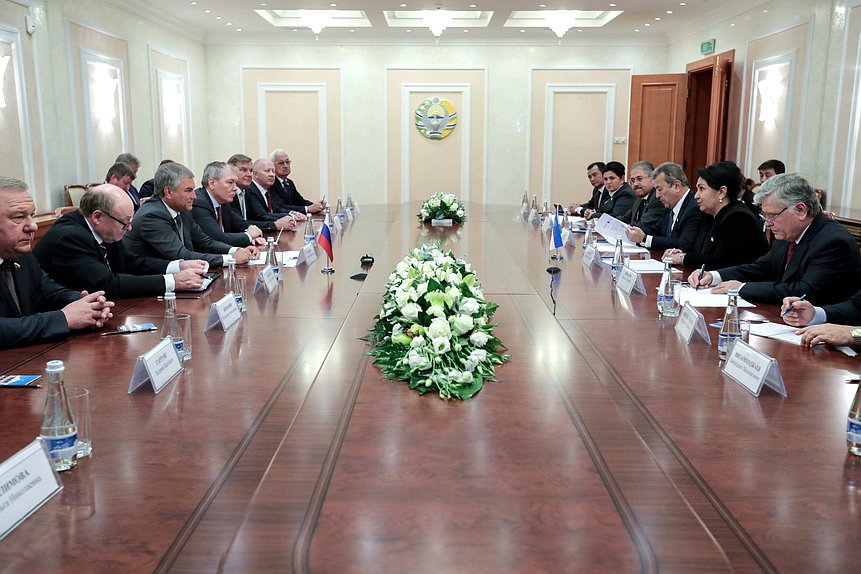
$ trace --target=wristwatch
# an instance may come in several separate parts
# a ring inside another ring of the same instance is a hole
[[[853,340],[853,346],[857,347],[861,347],[861,327],[853,327],[850,332]]]

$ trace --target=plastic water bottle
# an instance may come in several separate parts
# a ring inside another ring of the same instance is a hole
[[[730,289],[728,293],[728,302],[720,331],[718,337],[719,360],[726,360],[729,349],[733,341],[741,338],[741,335],[738,312],[738,289]]]
[[[236,290],[235,281],[235,269],[236,263],[234,258],[228,255],[224,257],[225,262],[224,289],[224,294],[233,293],[235,294]]]
[[[312,219],[309,214],[306,222],[303,235],[304,235],[304,244],[314,244],[316,240],[316,233]]]
[[[280,267],[277,260],[275,238],[271,237],[267,237],[267,248],[266,265],[271,266],[276,277],[279,282],[283,280]]]
[[[161,328],[160,335],[161,340],[171,336],[177,354],[181,362],[186,358],[183,332],[176,318],[176,295],[172,292],[166,292],[164,296],[165,306],[165,312],[164,321]]]
[[[672,258],[666,258],[662,260],[664,267],[658,288],[657,301],[657,307],[660,315],[664,316],[669,308],[672,308],[674,294],[672,291],[672,272],[671,268]]]
[[[64,363],[58,360],[47,361],[46,369],[49,384],[41,424],[41,437],[46,443],[54,470],[63,471],[73,468],[76,464],[77,448],[77,429],[69,402],[63,385]]]
[[[846,439],[849,452],[857,456],[861,456],[861,384],[857,389],[853,402],[848,414]]]
[[[612,281],[616,282],[621,271],[624,266],[624,253],[621,238],[617,238],[611,265]]]

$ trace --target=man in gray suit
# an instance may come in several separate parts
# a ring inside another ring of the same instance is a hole
[[[133,218],[133,227],[123,240],[128,252],[134,256],[154,257],[168,260],[185,259],[201,259],[208,262],[211,267],[223,267],[225,255],[231,254],[238,264],[244,264],[258,255],[256,247],[238,248],[213,239],[204,233],[191,216],[195,196],[194,174],[186,167],[176,162],[160,166],[154,177],[154,198],[143,204]]]

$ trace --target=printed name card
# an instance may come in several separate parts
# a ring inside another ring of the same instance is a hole
[[[760,352],[741,340],[737,340],[730,349],[722,371],[758,398],[764,385],[770,387],[784,397],[788,396],[777,361],[771,357]]]
[[[635,290],[641,294],[645,294],[645,287],[641,275],[629,267],[625,265],[618,276],[616,286],[629,295]]]
[[[521,215],[527,215],[529,212],[529,206],[527,203],[523,203],[521,209]]]
[[[569,229],[565,228],[561,228],[561,234],[562,244],[565,245],[569,244],[572,235]]]
[[[541,227],[542,231],[547,231],[551,229],[552,228],[553,220],[550,216],[547,216],[544,221]]]
[[[432,219],[431,221],[432,227],[453,227],[453,220],[449,218],[450,219]]]
[[[588,268],[595,264],[596,258],[600,265],[600,258],[595,248],[591,246],[585,246],[583,252],[582,265],[587,268]]]
[[[341,232],[343,227],[340,216],[336,215],[333,219],[333,223],[334,231],[335,233],[339,233]]]
[[[233,293],[229,293],[224,295],[221,299],[211,304],[210,310],[204,330],[206,331],[220,324],[225,332],[234,325],[241,319],[241,312],[237,304],[237,300]]]
[[[38,438],[0,464],[0,541],[8,534],[63,488],[58,475],[51,464],[48,451],[41,438]]]
[[[532,208],[529,213],[528,220],[530,222],[536,221],[540,218],[539,217],[537,210],[538,209]]]
[[[148,352],[138,357],[128,390],[129,395],[149,381],[155,394],[157,394],[174,378],[182,371],[182,363],[171,337],[166,337]]]
[[[302,249],[298,253],[297,261],[296,264],[297,266],[305,263],[310,266],[312,264],[317,260],[317,255],[313,243],[309,243],[304,245]]]
[[[257,278],[254,289],[255,293],[263,289],[270,295],[276,288],[278,283],[276,272],[273,266],[267,265],[260,273]]]
[[[686,344],[690,344],[693,340],[695,335],[707,344],[711,344],[710,337],[704,317],[699,311],[688,302],[686,302],[680,313],[675,326],[675,330],[684,340]]]

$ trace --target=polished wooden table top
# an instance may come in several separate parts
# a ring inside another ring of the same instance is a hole
[[[653,275],[646,275],[647,295],[626,296],[612,287],[608,271],[582,269],[580,248],[566,247],[561,275],[547,275],[549,236],[516,216],[515,207],[470,205],[466,225],[444,230],[418,225],[411,206],[367,206],[334,240],[336,274],[324,277],[319,261],[310,268],[288,269],[277,293],[250,295],[247,317],[229,333],[202,330],[209,304],[223,294],[220,279],[198,301],[178,300],[179,310],[194,315],[193,361],[183,374],[156,396],[146,389],[126,395],[135,358],[159,340],[155,332],[104,338],[90,332],[65,342],[1,351],[0,368],[5,373],[39,373],[50,358],[66,361],[66,384],[91,389],[94,455],[63,476],[64,490],[0,543],[0,566],[8,572],[88,571],[506,572],[855,571],[861,560],[861,462],[845,453],[845,418],[857,385],[858,361],[830,348],[804,349],[753,336],[750,343],[779,360],[790,397],[785,399],[767,389],[758,399],[721,373],[715,344],[684,344],[673,331],[674,320],[657,318]],[[501,305],[494,319],[512,358],[472,401],[447,402],[410,391],[405,383],[383,380],[359,339],[372,325],[388,275],[410,247],[435,238],[472,263],[489,299]],[[37,436],[45,389],[0,392],[0,459],[10,456]],[[123,301],[113,322],[160,321],[163,305],[153,298]],[[377,259],[365,283],[349,280],[368,251]],[[775,320],[776,309],[767,305],[744,313]],[[284,234],[282,248],[298,246],[302,237]],[[708,321],[718,318],[723,309],[703,309]]]

